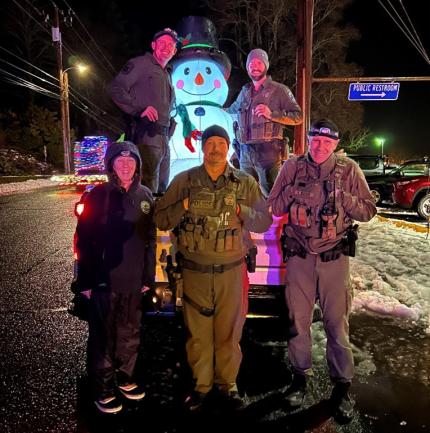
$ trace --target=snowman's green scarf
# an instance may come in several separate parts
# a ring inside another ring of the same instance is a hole
[[[185,142],[186,147],[192,152],[195,152],[194,146],[192,145],[191,138],[196,139],[200,131],[197,130],[195,126],[191,121],[188,113],[187,106],[201,105],[202,106],[212,106],[223,109],[221,105],[211,101],[197,101],[184,104],[177,104],[177,112],[182,122],[183,127],[182,132]]]

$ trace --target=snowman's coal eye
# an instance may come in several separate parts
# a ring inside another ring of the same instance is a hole
[[[187,75],[189,75],[190,71],[190,68],[188,67],[187,66],[184,70],[184,74]]]
[[[209,76],[212,72],[210,67],[206,67],[206,72]]]

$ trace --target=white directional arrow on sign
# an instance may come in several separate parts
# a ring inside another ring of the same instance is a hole
[[[387,94],[384,92],[380,93],[376,93],[372,94],[366,93],[361,93],[361,96],[367,97],[371,97],[375,96],[384,98],[383,97]]]

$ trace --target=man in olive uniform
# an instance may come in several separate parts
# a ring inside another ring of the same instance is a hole
[[[238,128],[236,132],[236,137],[240,144],[240,169],[258,178],[264,193],[268,195],[273,185],[281,166],[286,144],[283,133],[286,125],[296,125],[302,123],[302,112],[289,88],[283,84],[274,81],[267,74],[269,62],[267,53],[261,49],[253,49],[248,55],[246,65],[247,72],[252,82],[244,85],[236,100],[226,111],[233,115],[237,115]]]
[[[142,183],[154,193],[165,191],[169,179],[170,161],[169,137],[173,134],[173,120],[170,115],[172,110],[175,96],[167,65],[176,52],[176,46],[178,39],[176,32],[168,28],[156,33],[151,44],[152,52],[129,60],[120,72],[109,85],[108,91],[113,101],[126,115],[129,122],[129,128],[126,138],[138,146],[142,162]]]
[[[193,411],[202,409],[208,394],[214,387],[230,406],[240,406],[241,400],[237,389],[236,380],[242,356],[239,344],[247,311],[247,278],[244,260],[247,250],[242,237],[243,229],[256,232],[265,232],[273,222],[259,186],[252,177],[230,166],[227,162],[229,143],[228,133],[221,127],[214,125],[204,131],[202,137],[204,161],[202,165],[180,173],[172,181],[165,194],[156,204],[155,219],[157,226],[163,230],[176,228],[178,252],[182,253],[184,314],[188,335],[186,347],[188,360],[195,380],[195,388],[186,401],[187,408]]]
[[[279,216],[289,213],[288,223],[284,228],[283,254],[288,258],[286,284],[286,298],[289,310],[290,330],[288,353],[294,374],[293,381],[286,394],[287,402],[293,407],[301,407],[306,389],[306,379],[311,373],[311,327],[314,304],[318,298],[323,314],[323,323],[327,338],[326,356],[332,381],[334,385],[331,400],[337,414],[347,418],[352,417],[354,404],[348,392],[353,376],[353,357],[349,340],[349,316],[352,298],[349,267],[349,257],[355,254],[356,227],[353,227],[353,220],[368,221],[376,214],[376,208],[364,176],[358,165],[351,159],[334,154],[339,140],[339,130],[331,120],[323,119],[312,124],[308,134],[309,149],[307,154],[287,160],[282,167],[268,200],[274,215]]]

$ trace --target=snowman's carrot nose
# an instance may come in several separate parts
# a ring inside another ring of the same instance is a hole
[[[204,80],[202,75],[201,75],[199,71],[197,75],[196,74],[195,81],[194,79],[196,85],[200,85],[204,84]]]

